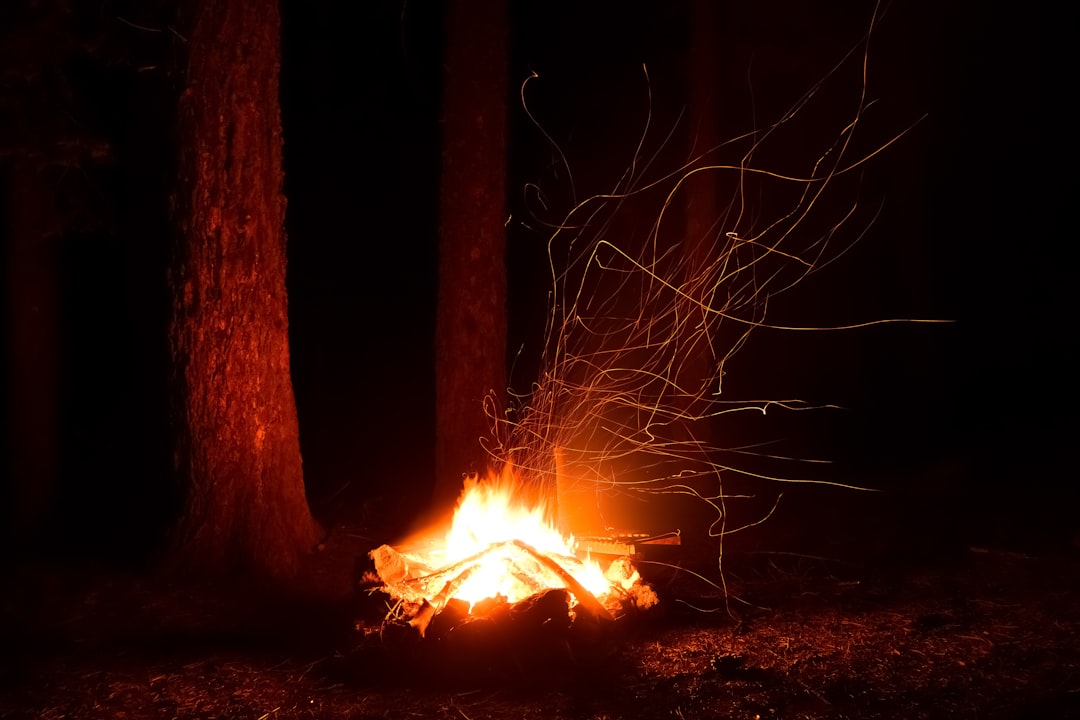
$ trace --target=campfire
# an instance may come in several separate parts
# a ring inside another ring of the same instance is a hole
[[[567,639],[586,626],[592,630],[609,625],[624,614],[656,605],[657,597],[651,587],[642,581],[629,556],[609,558],[602,564],[598,558],[579,552],[574,537],[562,535],[557,528],[554,497],[547,498],[522,482],[508,463],[499,474],[467,479],[449,527],[427,533],[398,548],[384,545],[370,552],[377,577],[369,577],[369,585],[382,592],[394,602],[381,630],[392,628],[430,639],[442,640],[496,633],[522,639],[523,634]]]

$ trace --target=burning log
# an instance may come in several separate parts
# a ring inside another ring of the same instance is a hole
[[[424,601],[420,611],[409,621],[409,625],[417,629],[423,637],[431,620],[452,598],[460,587],[477,568],[476,564],[467,567],[452,580],[446,584],[432,602]]]
[[[530,596],[551,587],[536,577],[536,573],[520,569],[513,558],[517,555],[531,559],[561,582],[562,586],[569,590],[582,608],[603,619],[612,620],[611,614],[597,598],[595,594],[590,591],[555,559],[520,540],[511,540],[495,544],[474,555],[424,575],[416,577],[410,576],[408,558],[392,547],[384,545],[370,553],[379,577],[383,582],[383,587],[395,598],[409,602],[419,602],[424,606],[413,620],[426,616],[428,621],[419,621],[413,625],[423,630],[434,614],[440,611],[462,586],[482,565],[485,559],[493,555],[509,557],[512,564],[508,572],[522,585],[532,589]],[[432,598],[427,598],[437,588]],[[450,580],[442,582],[449,575]]]
[[[395,612],[385,619],[379,636],[396,649],[430,647],[435,656],[427,658],[443,673],[463,672],[469,675],[513,669],[535,673],[607,656],[613,647],[614,610],[655,605],[656,594],[642,582],[628,557],[613,561],[606,575],[610,591],[599,598],[563,565],[578,562],[575,558],[554,557],[521,540],[515,539],[492,544],[480,552],[436,570],[389,546],[383,546],[369,553],[383,584],[379,589],[400,601]],[[471,603],[457,597],[462,587],[493,562],[531,592],[513,603],[500,593]]]
[[[575,578],[551,558],[538,552],[532,547],[520,540],[515,540],[511,543],[526,551],[545,567],[558,576],[575,596],[580,605],[602,619],[611,620],[611,615],[599,602],[596,597]]]
[[[605,656],[610,648],[615,618],[631,608],[646,608],[657,603],[656,595],[641,579],[628,556],[611,562],[605,573],[595,561],[575,556],[573,539],[564,539],[553,526],[532,527],[543,518],[536,509],[507,508],[510,494],[500,495],[491,488],[468,484],[453,525],[443,540],[433,536],[401,550],[385,544],[369,552],[379,583],[368,587],[388,594],[397,603],[383,622],[378,637],[395,651],[427,648],[428,661],[438,655],[440,671],[499,671],[512,667],[534,671],[565,666],[575,660]],[[469,492],[477,492],[498,516],[494,519],[475,515],[476,507],[463,514],[461,508],[477,501]],[[490,533],[491,526],[499,526],[500,533]]]

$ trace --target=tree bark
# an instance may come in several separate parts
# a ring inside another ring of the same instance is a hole
[[[188,5],[187,64],[178,110],[178,184],[175,197],[176,245],[170,275],[173,314],[169,331],[174,371],[175,470],[187,493],[175,538],[174,557],[188,569],[210,574],[241,572],[280,578],[292,576],[317,540],[318,530],[305,499],[297,416],[291,382],[286,293],[282,137],[278,91],[280,56],[280,24],[277,0],[194,0]]]
[[[3,518],[12,536],[9,540],[19,542],[41,531],[43,521],[53,499],[58,473],[58,388],[59,382],[57,329],[58,309],[55,221],[56,212],[52,205],[49,185],[34,161],[16,157],[11,163],[7,178],[10,189],[6,280],[8,289],[10,347],[9,364],[9,424],[11,497]]]
[[[447,3],[447,31],[443,107],[439,245],[439,282],[436,339],[436,462],[435,503],[450,504],[461,490],[463,473],[484,471],[487,462],[480,440],[491,432],[482,402],[490,393],[500,405],[506,390],[506,295],[505,228],[507,49],[507,10],[505,0],[453,0]]]

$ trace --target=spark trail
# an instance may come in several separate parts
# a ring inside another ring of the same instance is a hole
[[[527,481],[558,484],[582,503],[602,506],[605,497],[635,497],[648,503],[661,495],[687,495],[709,507],[708,535],[718,540],[762,521],[769,513],[729,523],[725,480],[737,475],[763,484],[818,483],[865,489],[802,475],[765,473],[747,469],[746,456],[764,453],[760,448],[725,446],[713,431],[722,418],[771,410],[804,411],[812,406],[795,398],[737,402],[722,396],[725,366],[758,328],[792,331],[851,329],[898,320],[877,320],[831,328],[782,327],[769,323],[769,302],[836,260],[872,226],[855,199],[843,201],[837,213],[837,195],[850,190],[860,168],[901,139],[907,130],[879,140],[867,151],[855,138],[873,104],[866,96],[866,70],[871,29],[828,75],[794,103],[778,120],[709,149],[670,172],[655,172],[656,154],[646,157],[651,131],[647,120],[631,163],[613,189],[578,202],[551,234],[548,245],[551,287],[541,375],[527,392],[513,395],[509,413],[491,399],[487,406],[494,430],[488,449],[495,463],[511,462]],[[795,170],[757,160],[775,156],[784,132],[796,124],[842,65],[862,62],[862,74],[852,112],[835,122],[833,139]],[[677,216],[694,181],[710,174],[734,191],[705,237],[689,237]],[[646,229],[635,220],[643,216],[654,218]],[[792,464],[817,461],[772,457]],[[522,104],[530,81],[522,85]]]

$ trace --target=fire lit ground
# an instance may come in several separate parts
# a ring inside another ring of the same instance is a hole
[[[65,364],[60,520],[6,560],[0,610],[0,718],[185,718],[1064,718],[1080,716],[1080,576],[1075,469],[1064,457],[1075,436],[1074,339],[1059,185],[1062,73],[1051,19],[1036,10],[971,3],[898,3],[885,8],[870,46],[869,135],[841,169],[904,136],[842,179],[816,233],[792,239],[811,244],[858,207],[874,221],[845,223],[830,265],[769,305],[777,326],[842,325],[891,318],[949,318],[950,328],[892,324],[836,333],[769,331],[721,338],[725,399],[805,397],[809,405],[844,405],[848,410],[756,414],[705,432],[699,441],[727,449],[723,509],[682,494],[673,503],[632,501],[621,522],[659,535],[680,529],[680,545],[646,547],[599,584],[560,530],[559,515],[590,504],[527,505],[543,533],[522,538],[520,517],[502,534],[490,519],[465,521],[466,548],[449,526],[417,522],[431,480],[431,305],[434,221],[440,19],[411,4],[371,2],[352,10],[285,2],[284,106],[289,201],[291,348],[309,499],[328,533],[289,592],[237,580],[192,586],[151,571],[149,481],[158,474],[154,363],[130,366],[106,351]],[[686,22],[695,4],[555,3],[518,3],[512,77],[542,74],[529,108],[562,145],[578,186],[609,191],[633,161],[694,155],[664,133],[679,125]],[[725,4],[718,42],[732,66],[717,80],[726,106],[754,109],[744,129],[760,130],[783,115],[866,30],[873,4],[781,2]],[[539,413],[497,430],[492,448],[524,469],[560,478],[638,483],[645,467],[672,478],[697,446],[680,425],[661,446],[626,431],[653,404],[619,404],[621,389],[606,395],[563,395],[573,407],[611,410],[602,446],[583,442],[573,413]],[[141,245],[111,254],[107,243],[61,246],[65,347],[115,348],[145,361],[158,341],[142,314],[157,259]],[[142,179],[162,115],[139,82],[154,83],[153,69],[110,66],[93,46],[63,86],[119,146],[117,166],[85,174],[93,205],[117,191],[116,207],[138,216],[156,205]],[[549,286],[534,271],[545,206],[511,199],[511,343],[536,348]],[[790,144],[758,148],[753,164],[817,159],[849,130],[861,85],[840,73],[845,112],[811,116],[809,104],[782,126]],[[554,205],[565,191],[566,168],[520,113],[514,124],[512,189],[537,179]],[[774,475],[775,455],[833,459],[810,475],[829,484],[773,484],[739,470]],[[524,591],[466,587],[482,573],[468,562],[504,552],[498,563]],[[652,370],[634,326],[618,326],[621,370]],[[750,283],[718,307],[756,319],[763,297]],[[657,223],[657,209],[626,202],[622,208],[641,229]],[[728,512],[745,531],[724,536],[722,575],[714,530]],[[517,356],[528,386],[543,353]],[[662,290],[653,306],[615,305],[624,319],[664,304]],[[631,274],[642,267],[597,256],[603,268]],[[653,105],[642,102],[642,61],[648,66]],[[136,42],[156,36],[125,15]],[[119,220],[103,211],[86,222],[107,229]],[[64,27],[60,9],[35,28]],[[645,118],[655,133],[639,148]]]

